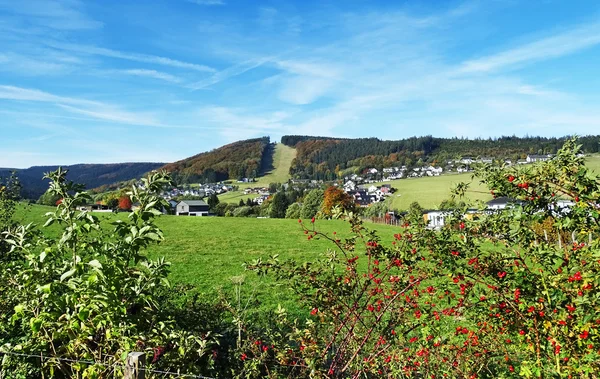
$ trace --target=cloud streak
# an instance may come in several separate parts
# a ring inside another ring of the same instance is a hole
[[[222,0],[186,0],[187,2],[203,6],[216,6],[225,5],[225,2]]]
[[[119,71],[125,74],[130,75],[142,77],[146,77],[166,81],[172,83],[180,83],[184,80],[176,76],[167,73],[161,72],[155,70],[141,69],[130,69],[128,70]]]
[[[463,73],[490,72],[514,68],[519,66],[566,55],[600,44],[600,23],[594,23],[575,27],[574,29],[535,41],[494,55],[468,61],[463,64],[460,70]]]
[[[191,70],[201,72],[215,72],[216,70],[208,66],[200,64],[186,62],[165,57],[152,55],[126,52],[95,46],[72,44],[47,41],[46,44],[53,48],[88,55],[93,55],[126,60],[144,63],[160,65],[183,69]]]

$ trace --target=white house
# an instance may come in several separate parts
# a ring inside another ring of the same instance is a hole
[[[550,160],[552,157],[552,155],[548,154],[544,155],[527,155],[526,162],[528,163],[532,163],[537,162]]]
[[[207,203],[202,200],[183,200],[177,204],[176,209],[176,216],[209,216],[209,207]]]

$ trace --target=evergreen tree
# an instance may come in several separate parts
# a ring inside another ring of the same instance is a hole
[[[269,216],[272,218],[285,218],[286,214],[286,211],[288,207],[288,201],[286,196],[284,192],[277,192],[274,196],[270,206]]]
[[[207,203],[211,212],[214,212],[216,207],[219,203],[220,201],[218,197],[215,193],[214,193],[210,195],[207,201]]]

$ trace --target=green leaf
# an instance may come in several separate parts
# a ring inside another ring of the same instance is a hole
[[[60,280],[61,282],[69,278],[75,274],[76,270],[75,269],[71,269],[73,270],[70,270],[61,275]]]
[[[21,314],[23,313],[25,308],[24,305],[20,304],[14,307],[14,312],[17,314]]]
[[[30,321],[30,326],[33,332],[34,333],[38,333],[42,326],[43,322],[44,321],[38,318],[32,318]]]
[[[88,319],[90,312],[88,309],[82,308],[78,313],[78,317],[80,320],[85,322]]]
[[[45,293],[48,294],[51,292],[51,283],[49,283],[45,285],[39,287],[40,290]]]

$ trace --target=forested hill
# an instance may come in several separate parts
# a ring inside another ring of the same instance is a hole
[[[146,173],[164,165],[164,163],[119,163],[115,164],[80,164],[60,167],[68,170],[67,178],[73,182],[83,184],[86,188],[90,189],[117,182],[140,178]],[[45,173],[56,170],[59,166],[35,166],[27,169],[17,169],[16,171],[23,188],[22,193],[23,197],[36,200],[48,189],[49,182],[42,179]],[[9,177],[11,173],[12,169],[0,169],[0,177]]]
[[[368,167],[380,168],[401,165],[413,166],[419,164],[431,164],[443,166],[450,160],[468,156],[475,158],[484,156],[499,159],[509,159],[516,160],[525,158],[527,154],[553,154],[561,147],[567,137],[555,138],[533,137],[505,137],[489,139],[436,138],[431,136],[417,137],[391,141],[384,141],[376,138],[344,139],[325,137],[297,136],[282,136],[282,143],[297,148],[297,156],[289,170],[292,177],[306,179],[320,179],[329,180],[337,178],[337,173],[350,168],[359,172]],[[578,138],[583,151],[587,153],[595,153],[599,151],[600,136],[587,136]]]
[[[170,164],[166,164],[163,168],[169,172],[177,182],[183,183],[196,182],[213,182],[231,179],[237,179],[245,177],[252,178],[259,176],[263,170],[270,162],[272,155],[273,147],[268,136],[254,139],[240,141],[225,145],[212,151],[199,154]]]

